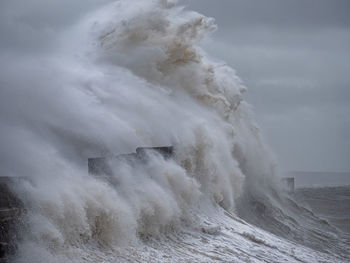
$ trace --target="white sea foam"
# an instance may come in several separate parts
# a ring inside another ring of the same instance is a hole
[[[127,1],[122,0],[108,5],[89,15],[57,38],[57,51],[50,56],[24,57],[14,62],[8,54],[6,66],[0,73],[3,84],[1,91],[0,119],[3,133],[0,139],[2,173],[9,176],[23,176],[28,178],[15,188],[27,210],[21,230],[16,262],[121,262],[126,261],[175,262],[186,257],[194,262],[220,261],[256,262],[270,257],[264,251],[252,251],[252,246],[258,246],[260,250],[268,247],[273,261],[283,257],[288,261],[296,260],[294,253],[289,251],[292,245],[246,223],[235,216],[238,199],[245,198],[245,192],[263,193],[268,197],[273,186],[275,163],[254,122],[250,106],[241,98],[245,88],[233,70],[221,62],[211,61],[198,45],[200,40],[216,28],[213,20],[195,12],[186,11],[169,1]],[[158,146],[175,145],[175,158],[170,160],[154,155],[147,164],[132,166],[127,163],[113,167],[114,184],[87,175],[87,158],[133,152],[137,146]],[[316,261],[320,258],[331,261],[333,257],[294,245],[295,249],[315,258],[307,262]]]

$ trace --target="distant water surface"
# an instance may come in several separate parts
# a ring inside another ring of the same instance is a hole
[[[297,189],[295,194],[297,199],[301,202],[305,202],[311,209],[315,213],[319,216],[325,219],[330,223],[335,226],[342,231],[346,232],[350,236],[350,186],[343,186],[341,187],[334,187],[312,188],[303,188]]]

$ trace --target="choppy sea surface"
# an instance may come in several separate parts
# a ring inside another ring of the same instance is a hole
[[[345,233],[350,234],[350,186],[340,186],[338,187],[307,188],[300,188],[296,190],[295,194],[295,198],[306,206],[310,208],[314,213],[321,217],[325,219],[331,224],[337,227],[341,231]]]

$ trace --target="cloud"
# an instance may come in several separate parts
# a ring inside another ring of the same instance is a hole
[[[350,19],[349,14],[350,6],[350,2],[346,0],[340,0],[336,1],[328,0],[320,0],[316,2],[312,0],[297,1],[293,0],[283,0],[285,1],[273,0],[258,1],[250,0],[221,0],[219,2],[208,0],[186,0],[181,2],[187,4],[190,8],[211,16],[215,17],[221,28],[249,27],[259,25],[267,25],[274,28],[305,28],[346,27],[350,26]]]
[[[0,48],[4,51],[9,52],[9,50],[18,50],[26,52],[43,52],[51,46],[56,38],[57,34],[80,19],[89,12],[108,2],[112,2],[114,0],[78,0],[74,1],[64,0],[55,0],[51,1],[39,0],[3,0],[0,4],[0,32],[1,36],[0,43]]]

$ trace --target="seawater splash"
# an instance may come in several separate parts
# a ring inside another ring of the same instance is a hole
[[[48,57],[26,58],[19,62],[10,62],[0,74],[4,83],[1,93],[1,123],[4,133],[0,139],[6,158],[1,159],[2,174],[13,176],[24,176],[29,178],[15,189],[27,209],[19,234],[20,239],[15,262],[71,262],[160,261],[177,262],[191,247],[193,262],[222,260],[244,262],[248,259],[259,261],[267,256],[258,253],[250,255],[251,243],[271,250],[269,256],[275,259],[283,257],[291,261],[298,259],[294,251],[331,261],[333,256],[325,256],[298,246],[290,253],[290,244],[251,226],[237,217],[237,209],[242,216],[246,208],[248,217],[255,213],[249,206],[263,196],[273,208],[282,206],[274,178],[275,163],[254,122],[250,106],[241,98],[245,88],[231,67],[211,60],[198,45],[201,39],[215,29],[214,20],[194,12],[187,11],[169,1],[124,1],[112,3],[91,14],[58,38],[57,51]],[[126,163],[113,168],[114,184],[87,175],[87,161],[89,157],[113,155],[132,152],[139,146],[157,146],[174,145],[176,157],[170,161],[154,154],[147,164],[132,166]],[[215,251],[207,235],[218,235],[225,232]],[[184,240],[191,235],[196,237],[188,248],[183,248]]]

